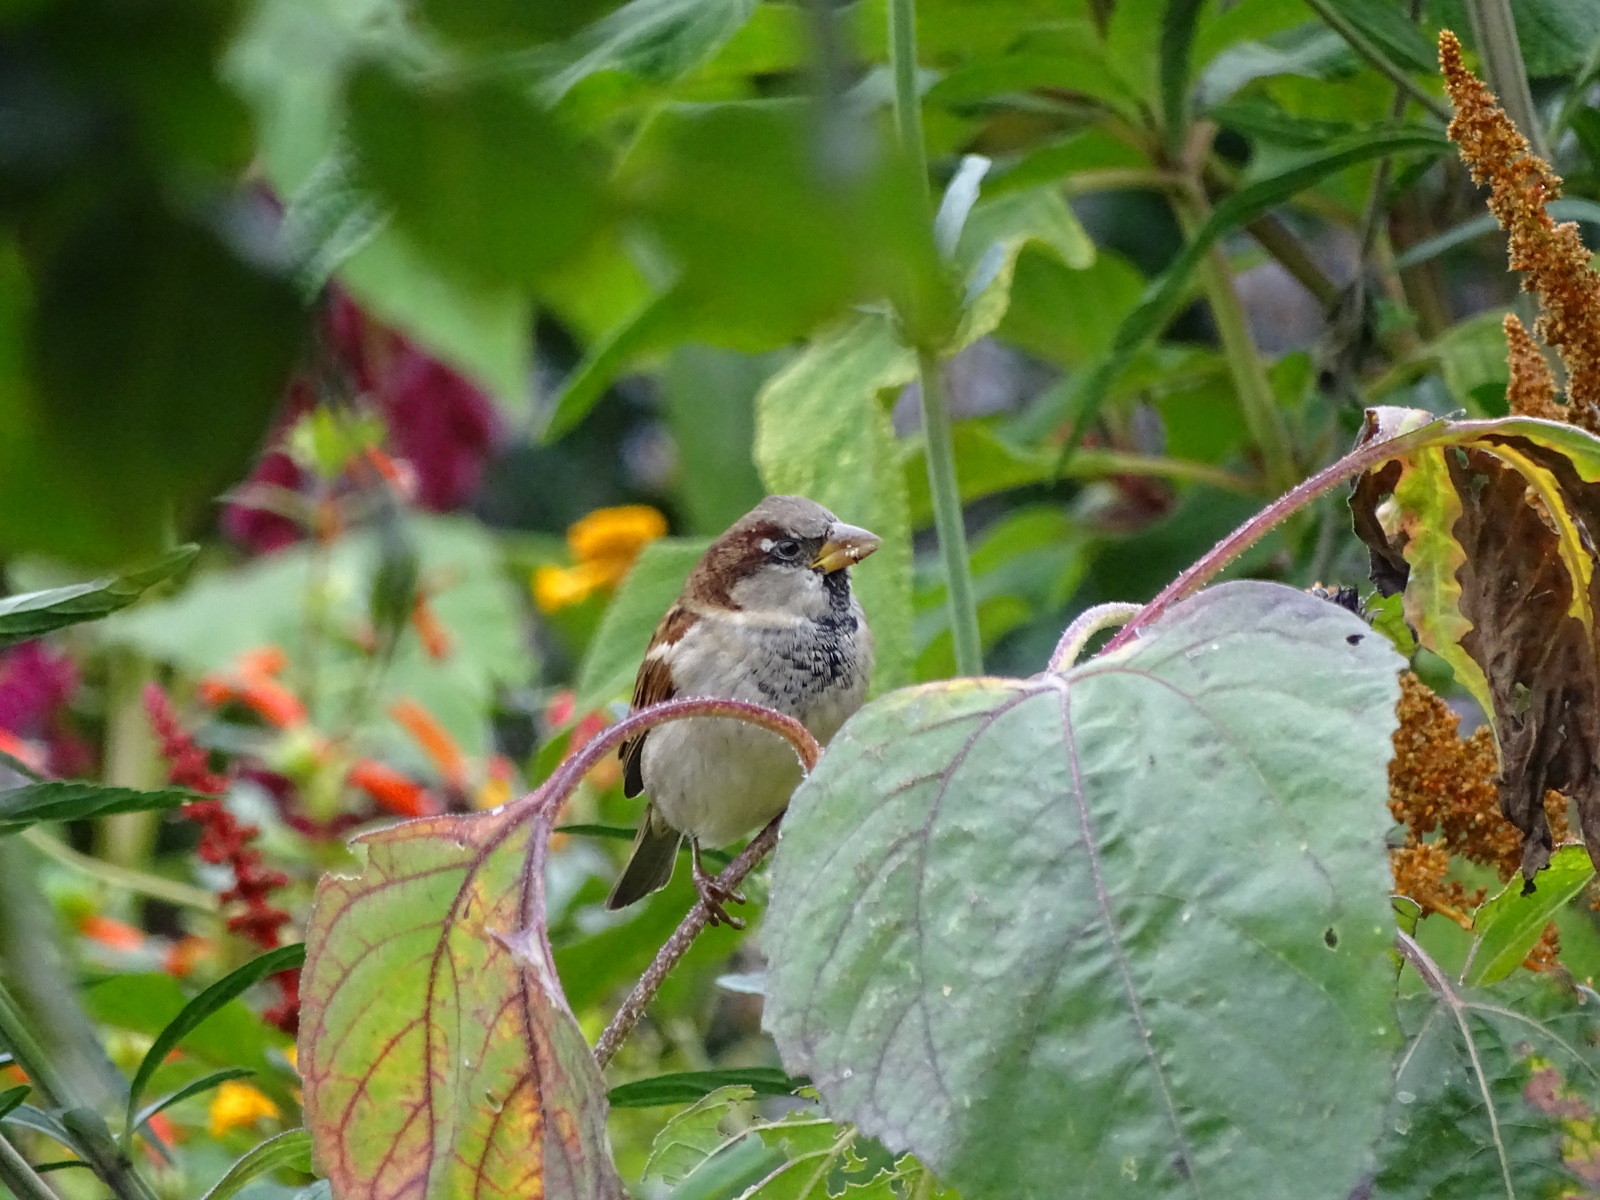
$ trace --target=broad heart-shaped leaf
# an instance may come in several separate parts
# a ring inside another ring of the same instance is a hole
[[[623,1196],[605,1137],[605,1086],[559,987],[543,928],[543,871],[549,820],[503,809],[466,817],[447,816],[415,821],[366,835],[367,869],[357,878],[324,877],[306,936],[310,954],[302,974],[303,1010],[298,1063],[305,1082],[305,1115],[319,1169],[331,1182],[336,1200],[484,1200],[513,1196],[604,1200]]]
[[[1393,1094],[1370,1188],[1358,1193],[1376,1200],[1493,1200],[1497,1198],[1588,1195],[1600,1176],[1600,1152],[1594,1119],[1600,1111],[1600,1008],[1592,991],[1575,989],[1554,973],[1517,976],[1491,988],[1431,993],[1402,1000],[1399,1017],[1409,1045],[1398,1061]]]
[[[63,627],[101,618],[131,604],[149,587],[178,573],[192,561],[198,552],[198,546],[190,544],[173,550],[151,565],[140,570],[91,582],[14,595],[0,600],[0,647],[30,639]]]
[[[1528,880],[1548,862],[1553,841],[1542,802],[1548,788],[1574,797],[1591,857],[1600,849],[1600,632],[1595,615],[1600,603],[1595,557],[1600,538],[1600,439],[1572,426],[1527,418],[1440,423],[1438,437],[1358,478],[1350,501],[1357,532],[1371,549],[1374,581],[1386,595],[1404,588],[1404,610],[1422,645],[1447,659],[1460,682],[1491,716],[1500,757],[1501,811],[1523,834],[1522,869]],[[1382,407],[1368,411],[1363,443],[1430,422],[1431,413]]]
[[[791,805],[776,856],[765,944],[769,959],[765,1018],[789,1071],[813,1077],[830,1114],[921,1158],[968,1200],[1074,1193],[1093,1197],[1281,1197],[1290,1178],[1299,1197],[1345,1197],[1356,1181],[1382,1111],[1394,1043],[1385,773],[1401,659],[1357,617],[1281,585],[1226,583],[1176,606],[1132,645],[1059,676],[966,679],[903,690],[869,704],[847,723]]]

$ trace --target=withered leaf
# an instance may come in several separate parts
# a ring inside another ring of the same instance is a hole
[[[1600,532],[1600,440],[1572,427],[1526,418],[1444,423],[1438,438],[1358,477],[1350,500],[1357,533],[1371,550],[1373,580],[1385,595],[1404,589],[1404,610],[1422,645],[1450,661],[1459,680],[1490,713],[1500,757],[1499,791],[1502,811],[1523,835],[1522,871],[1528,881],[1549,862],[1553,842],[1542,800],[1548,789],[1574,798],[1591,858],[1600,847],[1600,634],[1597,630],[1596,532]],[[1428,416],[1402,410],[1370,409],[1361,443],[1387,436]]]

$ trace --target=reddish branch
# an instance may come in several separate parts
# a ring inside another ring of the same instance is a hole
[[[227,922],[228,929],[266,951],[282,945],[282,928],[291,920],[288,913],[270,903],[269,896],[289,883],[287,875],[265,866],[259,851],[252,844],[259,831],[255,826],[242,824],[219,799],[226,792],[229,780],[210,769],[206,753],[179,722],[168,698],[158,685],[148,684],[144,696],[146,709],[167,763],[169,782],[214,798],[185,804],[179,811],[200,825],[201,835],[197,853],[204,862],[232,867],[236,884],[221,893],[221,901],[241,907]],[[265,1015],[265,1020],[293,1035],[299,1022],[299,970],[295,969],[272,976],[280,991],[280,999]]]
[[[517,803],[517,808],[553,815],[584,776],[628,739],[653,726],[681,719],[715,717],[741,720],[767,729],[789,740],[808,775],[820,757],[821,747],[799,721],[758,705],[727,699],[694,698],[668,701],[640,711],[603,731],[567,759],[540,789]],[[690,909],[602,1034],[594,1050],[595,1059],[603,1069],[638,1022],[665,979],[710,920],[711,912],[702,898]],[[781,815],[768,824],[717,878],[719,889],[732,892],[776,844]],[[543,914],[525,914],[529,926],[537,924]],[[530,855],[528,870],[537,856]],[[537,889],[524,889],[534,895]]]

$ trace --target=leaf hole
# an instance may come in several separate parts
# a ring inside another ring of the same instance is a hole
[[[1339,939],[1337,934],[1334,928],[1330,927],[1325,930],[1323,937],[1325,944],[1331,949],[1337,947]]]
[[[1359,645],[1364,638],[1364,634],[1355,633],[1347,636],[1345,640],[1351,646]]]

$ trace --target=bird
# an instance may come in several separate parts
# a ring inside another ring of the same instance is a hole
[[[713,543],[689,574],[681,594],[658,623],[635,680],[631,712],[677,697],[730,698],[762,705],[799,720],[820,743],[826,744],[865,698],[874,658],[874,640],[850,581],[850,568],[879,548],[877,535],[841,521],[824,507],[802,496],[768,495]],[[702,864],[701,848],[723,846],[761,827],[784,810],[803,773],[791,743],[770,730],[728,718],[690,718],[656,726],[620,745],[625,797],[647,793],[648,802],[628,863],[605,904],[614,911],[637,901],[669,883],[683,837],[691,841],[693,882],[714,923],[743,927],[722,905],[744,898],[721,889]]]

